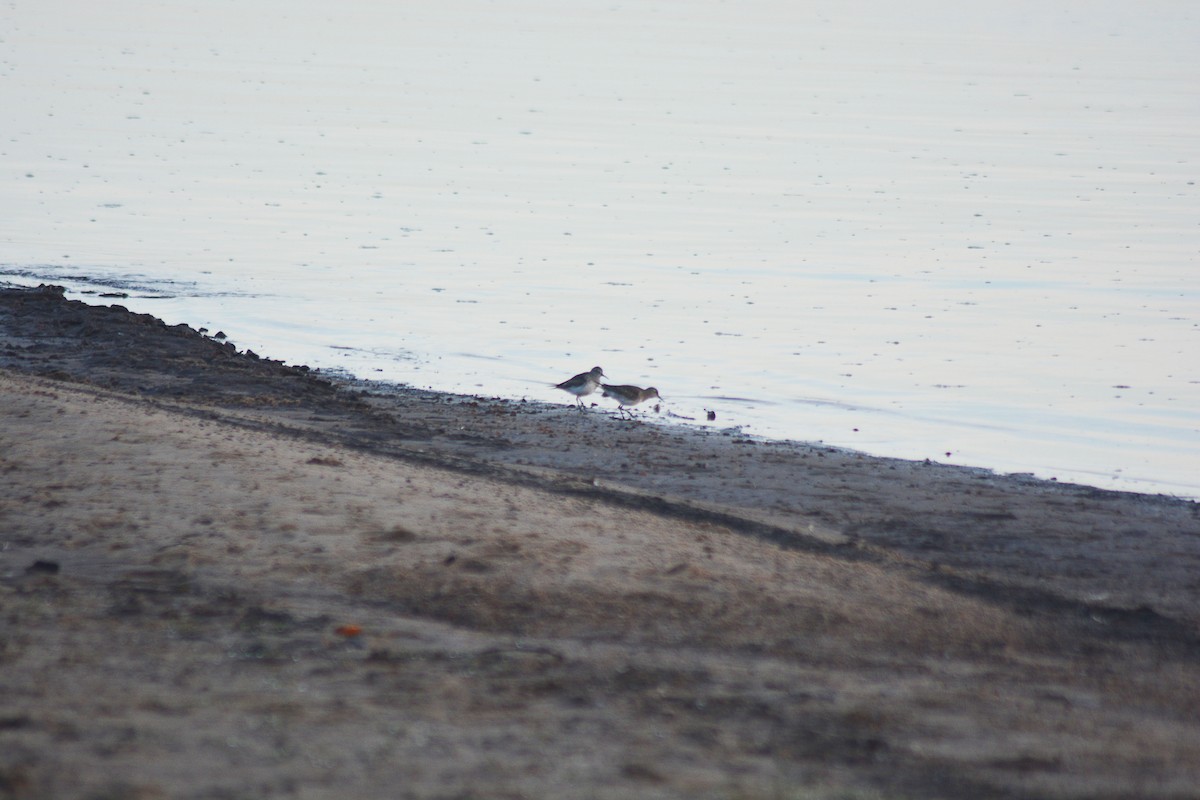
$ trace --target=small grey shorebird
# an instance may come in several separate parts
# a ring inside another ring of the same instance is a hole
[[[635,406],[653,398],[662,399],[656,388],[650,387],[645,389],[630,385],[606,385],[601,386],[604,397],[616,399],[619,404],[619,411],[628,414],[632,419],[632,413],[627,407]]]
[[[582,409],[583,405],[582,397],[593,393],[600,387],[600,378],[607,378],[601,367],[595,366],[588,372],[578,374],[561,383],[555,385],[555,387],[576,396],[577,403]]]

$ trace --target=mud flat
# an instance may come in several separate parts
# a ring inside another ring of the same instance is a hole
[[[803,443],[762,441],[725,431],[623,421],[603,410],[454,396],[342,381],[239,351],[232,344],[117,307],[85,306],[49,289],[0,289],[0,798],[124,798],[343,797],[458,798],[1193,798],[1200,783],[1200,505],[1180,499],[1110,492],[936,464],[880,459]]]

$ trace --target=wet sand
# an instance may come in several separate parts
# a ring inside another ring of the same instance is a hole
[[[1045,482],[944,465],[874,458],[830,448],[619,419],[611,410],[472,398],[342,381],[238,351],[233,345],[117,307],[88,307],[48,290],[0,290],[0,778],[0,797],[830,798],[921,797],[1194,797],[1200,777],[1200,509],[1194,502]]]

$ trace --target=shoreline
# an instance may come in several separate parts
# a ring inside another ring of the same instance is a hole
[[[0,797],[398,796],[611,797],[1186,797],[1200,780],[1200,504],[1167,496],[1129,493],[728,433],[639,424],[570,408],[346,382],[243,352],[193,331],[115,307],[91,306],[48,290],[0,290],[0,474],[0,664]]]
[[[767,441],[825,446],[880,458],[920,462],[926,461],[989,471],[998,475],[1093,487],[1105,491],[1136,494],[1158,495],[1200,502],[1200,488],[1176,472],[1168,474],[1159,472],[1152,477],[1140,473],[1132,463],[1100,469],[1091,464],[1074,463],[1064,466],[1048,455],[1037,462],[1002,456],[980,454],[973,460],[964,455],[947,440],[945,447],[925,447],[925,442],[908,448],[904,453],[887,452],[889,447],[861,449],[863,444],[843,437],[832,443],[819,439],[799,439],[784,433],[747,433],[744,428],[757,427],[754,423],[726,425],[720,422],[713,426],[722,429],[741,429],[736,435]],[[382,380],[366,375],[361,376],[337,366],[315,367],[315,371],[335,383],[360,384],[369,391],[377,392],[409,390],[437,395],[495,401],[526,402],[524,398],[511,395],[500,397],[467,389],[463,391],[421,387],[401,381]],[[153,296],[148,286],[119,284],[116,292],[105,292],[99,289],[68,288],[66,296],[78,296],[86,304],[120,303],[127,300],[146,300]],[[690,409],[696,416],[676,415],[668,408],[657,422],[699,432],[710,429],[696,408]],[[53,276],[31,271],[20,276],[27,280],[42,279],[51,282]],[[933,432],[929,440],[953,439],[953,424],[949,432]],[[553,400],[535,399],[530,401],[551,408],[558,406]],[[143,303],[142,309],[154,315],[154,308]],[[193,320],[183,319],[180,324],[191,325]],[[722,412],[722,420],[732,417],[728,412]],[[969,433],[969,426],[958,431]],[[597,398],[588,398],[595,405]]]

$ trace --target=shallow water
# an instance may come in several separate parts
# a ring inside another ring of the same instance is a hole
[[[487,3],[117,2],[97,7],[54,1],[0,9],[1,281],[62,283],[77,292],[124,291],[124,306],[227,333],[237,344],[277,358],[440,389],[570,402],[547,385],[599,363],[615,381],[658,386],[672,413],[760,434],[826,442],[880,454],[949,461],[1117,488],[1200,496],[1200,225],[1196,184],[1200,151],[1200,16],[1188,3],[992,4],[733,4]]]

